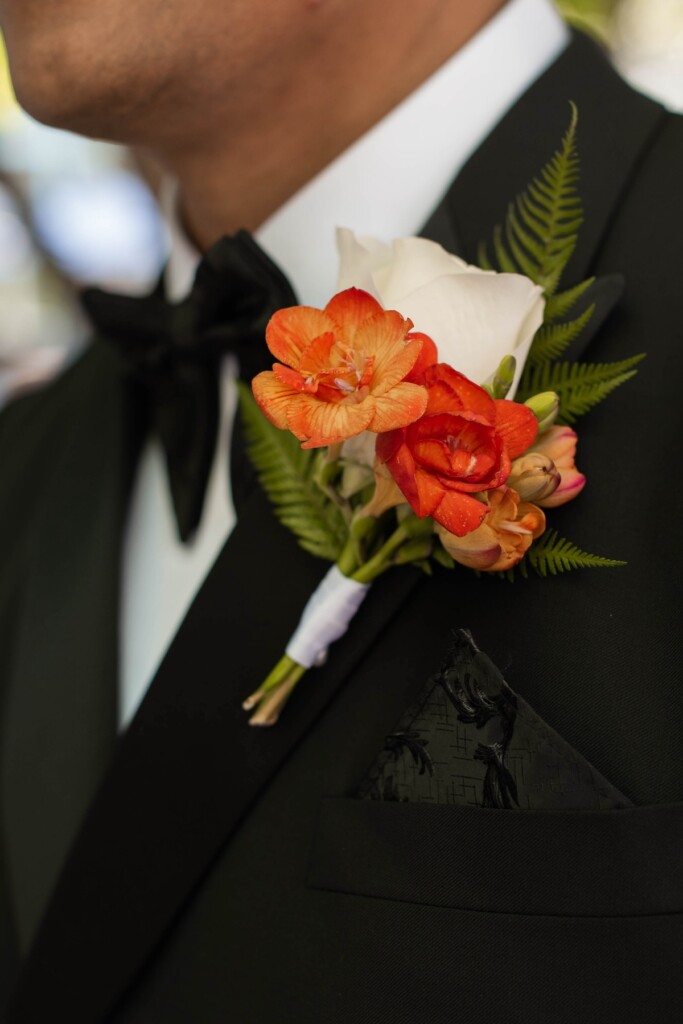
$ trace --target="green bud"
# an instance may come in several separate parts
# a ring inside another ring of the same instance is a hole
[[[550,428],[554,423],[559,413],[560,405],[560,399],[558,394],[554,392],[546,392],[535,395],[524,403],[534,414],[538,421],[538,432],[542,433]]]
[[[513,355],[507,355],[502,359],[494,376],[492,384],[492,397],[495,399],[504,399],[507,395],[512,385],[517,365],[517,361]]]

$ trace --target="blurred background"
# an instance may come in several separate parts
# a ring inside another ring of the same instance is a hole
[[[159,275],[167,250],[167,233],[151,190],[125,148],[92,142],[39,125],[21,112],[14,99],[0,39],[0,407],[7,398],[48,378],[76,353],[85,340],[87,329],[78,309],[77,292],[86,283],[131,293],[147,291]],[[597,38],[610,52],[621,73],[637,87],[675,110],[683,111],[683,0],[556,0],[566,20]]]

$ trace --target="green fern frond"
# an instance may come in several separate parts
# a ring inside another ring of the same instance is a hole
[[[483,241],[480,241],[478,246],[477,255],[477,266],[484,270],[490,271],[495,269],[488,257],[486,245]]]
[[[565,538],[561,538],[555,530],[546,532],[539,540],[530,547],[523,561],[518,567],[522,575],[528,577],[528,565],[540,576],[555,575],[578,569],[591,568],[606,568],[624,566],[625,562],[591,554],[582,550]]]
[[[536,334],[529,352],[527,366],[532,367],[559,358],[573,341],[578,338],[590,319],[595,309],[595,304],[591,304],[581,315],[574,319],[563,323],[544,323]]]
[[[544,315],[545,323],[552,323],[566,316],[572,309],[581,297],[595,281],[595,277],[590,277],[574,287],[558,292],[551,296],[547,297]]]
[[[534,395],[548,391],[555,391],[560,399],[561,418],[563,422],[572,423],[580,416],[586,413],[636,373],[635,367],[644,357],[643,353],[626,359],[610,363],[545,363],[525,370],[516,400],[523,401]]]
[[[576,149],[577,109],[572,102],[570,124],[559,149],[529,186],[509,207],[504,225],[494,231],[493,247],[499,271],[525,274],[544,289],[546,296],[553,296],[556,292],[563,272],[575,248],[579,229],[583,221],[583,209],[578,193],[579,163]],[[479,256],[481,265],[490,270],[486,248],[481,246]]]
[[[273,507],[274,513],[281,523],[296,535],[302,547],[316,557],[335,562],[338,558],[346,538],[346,525],[341,511],[318,487],[314,479],[318,453],[313,450],[303,450],[295,437],[287,431],[279,429],[269,422],[256,404],[249,385],[240,384],[240,406],[244,424],[248,455],[260,482]]]

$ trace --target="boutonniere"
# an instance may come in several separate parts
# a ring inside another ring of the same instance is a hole
[[[576,111],[573,107],[571,123],[557,153],[509,209],[505,222],[494,234],[495,270],[482,246],[478,266],[470,266],[431,241],[409,237],[389,246],[339,231],[340,264],[339,291],[322,310],[300,305],[274,313],[265,337],[276,363],[240,392],[249,456],[278,517],[307,551],[332,565],[308,602],[284,655],[261,686],[243,703],[253,725],[272,725],[304,673],[325,661],[330,646],[344,634],[375,579],[398,565],[415,565],[429,573],[435,563],[450,570],[458,566],[491,574],[554,574],[580,568],[618,566],[621,562],[587,553],[549,528],[546,513],[579,495],[587,481],[575,466],[576,420],[632,375],[641,356],[606,365],[561,361],[562,353],[587,325],[593,307],[571,316],[593,280],[560,291],[561,276],[575,247],[583,215],[577,188]]]

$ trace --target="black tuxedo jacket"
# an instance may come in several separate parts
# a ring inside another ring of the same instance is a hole
[[[132,725],[115,741],[116,620],[121,534],[130,464],[125,391],[107,351],[96,345],[52,388],[14,403],[0,418],[0,623],[2,686],[2,885],[0,915],[4,1018],[9,1024],[68,1021],[72,1024],[255,1024],[516,1022],[677,1021],[683,1012],[680,965],[683,948],[683,693],[679,626],[683,353],[680,306],[682,124],[622,83],[593,45],[576,36],[566,52],[514,107],[468,164],[439,206],[425,232],[472,260],[511,198],[546,161],[568,123],[570,99],[579,106],[585,227],[564,284],[591,273],[625,275],[626,292],[598,332],[581,340],[588,358],[608,361],[647,350],[640,375],[582,421],[579,453],[589,484],[580,499],[553,514],[553,524],[584,548],[629,561],[626,568],[509,583],[460,571],[427,577],[402,569],[379,581],[327,666],[310,674],[275,730],[248,729],[239,704],[277,659],[325,565],[307,556],[275,521],[257,487],[244,497],[237,525],[184,622]],[[623,810],[525,811],[358,799],[359,787],[385,738],[439,663],[453,627],[466,627],[504,672],[511,687],[634,804]],[[457,131],[458,111],[443,131]]]

